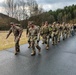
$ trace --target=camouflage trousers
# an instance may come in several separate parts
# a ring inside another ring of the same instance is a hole
[[[65,30],[63,30],[62,33],[63,40],[65,40],[67,37],[67,31]]]
[[[42,39],[43,37],[43,42],[45,43],[48,48],[49,46],[49,35],[47,34],[43,34]]]
[[[71,31],[69,29],[66,33],[66,38],[69,38],[71,35]]]
[[[17,53],[20,49],[19,42],[20,41],[18,37],[19,36],[15,37],[15,50]]]
[[[39,51],[41,49],[39,45],[39,39],[38,41],[37,36],[30,36],[30,44],[33,51],[35,52],[35,46]]]
[[[57,44],[58,42],[58,34],[56,32],[52,32],[52,44]]]
[[[62,33],[61,32],[60,30],[58,33],[58,40],[57,38],[58,42],[60,42],[60,38]]]
[[[28,37],[28,43],[30,47],[31,45],[31,40],[30,42],[31,36]]]

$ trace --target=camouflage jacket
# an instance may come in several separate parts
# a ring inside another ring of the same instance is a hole
[[[8,34],[7,35],[7,39],[12,32],[13,32],[13,33],[15,37],[15,38],[19,36],[19,39],[21,37],[23,30],[24,29],[18,26],[13,26],[15,27],[11,27]]]

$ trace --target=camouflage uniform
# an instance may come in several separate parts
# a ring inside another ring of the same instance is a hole
[[[62,36],[64,41],[66,37],[66,34],[67,30],[66,32],[67,28],[65,25],[65,23],[63,23],[62,26],[63,30],[62,31]]]
[[[16,25],[12,26],[11,27],[8,34],[7,35],[6,40],[12,32],[13,32],[13,33],[15,37],[15,54],[16,56],[19,51],[20,53],[20,48],[19,44],[20,38],[22,34],[23,30],[22,28]]]
[[[38,43],[40,39],[39,28],[35,25],[31,23],[32,24],[29,24],[34,26],[29,28],[29,32],[30,36],[29,34],[30,40],[32,51],[31,56],[34,56],[36,54],[35,47],[38,49],[40,55],[40,53],[41,49],[39,45],[38,44]]]
[[[46,21],[42,29],[43,30],[39,32],[41,33],[42,32],[43,43],[47,44],[46,45],[46,48],[48,51],[49,47],[49,29],[48,22]]]
[[[60,42],[60,35],[61,37],[60,28],[60,24],[58,24],[56,25],[57,31],[57,43]]]
[[[52,44],[54,45],[58,43],[58,30],[56,26],[56,23],[54,21],[53,25],[52,36]]]
[[[71,35],[71,24],[68,24],[68,33],[67,37],[70,37]]]
[[[60,38],[62,34],[62,28],[63,30],[61,23],[58,28],[58,42],[60,42]]]

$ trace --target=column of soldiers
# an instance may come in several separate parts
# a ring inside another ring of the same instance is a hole
[[[48,21],[42,22],[42,24],[40,28],[38,25],[34,25],[36,24],[32,21],[28,21],[28,26],[27,27],[26,34],[28,37],[28,44],[30,45],[27,47],[32,49],[31,56],[32,56],[36,55],[36,51],[35,46],[38,50],[38,54],[42,53],[41,52],[41,47],[39,46],[40,38],[42,37],[41,41],[42,39],[42,44],[46,45],[46,50],[49,50],[49,42],[51,38],[52,40],[52,45],[56,45],[61,41],[61,37],[64,41],[67,37],[68,38],[73,35],[74,35],[74,31],[76,28],[75,27],[76,25],[67,23],[67,24],[63,22],[62,24],[54,22],[52,23],[54,24],[48,24]],[[21,29],[23,28],[17,25],[18,24],[11,23],[11,25],[10,23],[11,27],[9,31],[9,33],[8,33],[6,38],[8,38],[12,31],[14,33],[15,39],[15,55],[16,55],[20,52],[20,48],[19,44],[20,38],[22,34],[23,29]]]

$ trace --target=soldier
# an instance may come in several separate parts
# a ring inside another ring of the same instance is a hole
[[[66,27],[64,21],[62,24],[62,36],[64,41],[66,37],[65,36],[67,27],[66,29]]]
[[[49,48],[49,29],[48,22],[46,21],[44,26],[43,27],[43,41],[46,45],[46,50],[50,49]]]
[[[36,53],[35,46],[38,50],[38,51],[40,55],[41,49],[39,45],[38,46],[39,38],[39,34],[40,36],[39,29],[36,25],[35,26],[33,22],[30,23],[29,34],[30,34],[29,37],[31,37],[30,40],[32,51],[31,56],[34,56]]]
[[[20,52],[20,48],[19,43],[23,30],[21,27],[17,26],[15,25],[17,24],[15,24],[12,22],[10,23],[11,27],[8,34],[7,35],[6,40],[12,32],[13,32],[13,33],[15,37],[15,55],[19,54],[17,53]]]
[[[52,45],[54,45],[58,43],[58,39],[57,41],[58,37],[58,30],[56,24],[56,22],[54,22],[53,25],[52,36]]]
[[[60,42],[60,38],[62,34],[62,29],[63,29],[61,24],[59,24],[58,29],[58,42]]]
[[[68,37],[72,36],[71,35],[71,27],[72,27],[70,23],[68,26],[69,32],[68,33]]]

